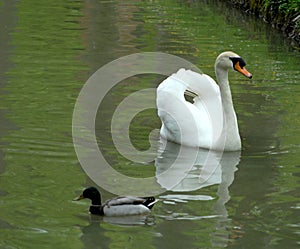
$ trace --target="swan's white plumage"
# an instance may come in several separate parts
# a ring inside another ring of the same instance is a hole
[[[209,75],[195,73],[190,70],[181,69],[177,72],[169,77],[160,84],[157,90],[157,100],[158,114],[162,122],[162,127],[160,133],[163,138],[177,143],[195,147],[210,148],[215,144],[221,134],[223,123],[223,117],[222,106],[219,87]],[[194,103],[193,104],[185,100],[184,93],[187,89],[192,91],[198,95],[193,99]]]
[[[245,63],[238,55],[229,51],[220,54],[216,59],[215,68],[218,84],[208,75],[196,73],[190,70],[181,69],[177,72],[166,79],[160,84],[157,90],[157,102],[158,114],[162,122],[162,126],[160,132],[161,136],[166,139],[182,145],[218,150],[233,151],[241,149],[241,144],[236,116],[232,101],[231,93],[228,80],[228,69],[234,69],[250,79],[252,76],[244,67]],[[197,94],[192,103],[185,100],[184,93],[188,90]]]

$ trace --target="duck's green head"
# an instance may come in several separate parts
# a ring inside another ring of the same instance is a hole
[[[74,199],[76,201],[84,199],[89,199],[91,200],[93,205],[101,205],[101,199],[100,192],[94,187],[87,187],[80,196]]]

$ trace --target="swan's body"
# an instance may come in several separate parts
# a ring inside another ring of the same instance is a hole
[[[87,198],[91,200],[92,204],[89,209],[90,213],[97,215],[110,216],[119,216],[136,215],[145,214],[149,213],[151,209],[154,205],[156,201],[154,197],[134,197],[130,196],[124,197],[118,197],[108,200],[102,205],[101,202],[101,197],[100,193],[97,189],[93,187],[88,187],[90,188],[85,189],[81,195],[74,200],[79,200]]]
[[[176,73],[169,77],[160,84],[157,90],[157,102],[158,114],[162,122],[160,133],[162,137],[170,141],[187,146],[198,147],[216,150],[236,151],[241,149],[241,140],[239,134],[237,119],[233,105],[228,79],[228,69],[235,69],[250,79],[253,76],[244,68],[245,63],[241,57],[232,52],[224,52],[216,58],[215,68],[218,84],[208,75],[196,73],[190,70],[181,69]],[[186,101],[184,95],[186,91],[193,92],[195,96],[192,103]]]

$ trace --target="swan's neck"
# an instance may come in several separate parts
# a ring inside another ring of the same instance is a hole
[[[220,88],[222,102],[225,114],[229,114],[233,111],[233,105],[231,92],[228,79],[228,70],[221,69],[217,67],[216,68],[216,75],[218,84]]]
[[[217,65],[215,69],[216,73],[217,81],[218,83],[220,88],[221,98],[223,108],[224,118],[224,129],[223,127],[224,135],[226,136],[225,149],[230,149],[226,147],[229,146],[231,151],[232,150],[236,150],[240,149],[241,144],[238,129],[238,125],[236,116],[233,104],[231,92],[228,79],[228,70],[221,68]]]

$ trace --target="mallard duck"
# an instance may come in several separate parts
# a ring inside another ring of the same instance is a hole
[[[84,199],[90,199],[92,203],[89,209],[90,213],[92,214],[106,216],[116,216],[137,215],[149,213],[151,209],[154,205],[156,201],[154,197],[134,197],[130,196],[122,197],[118,197],[108,200],[102,205],[101,202],[101,195],[99,191],[94,187],[87,187],[80,196],[74,199],[74,201],[78,201]]]

